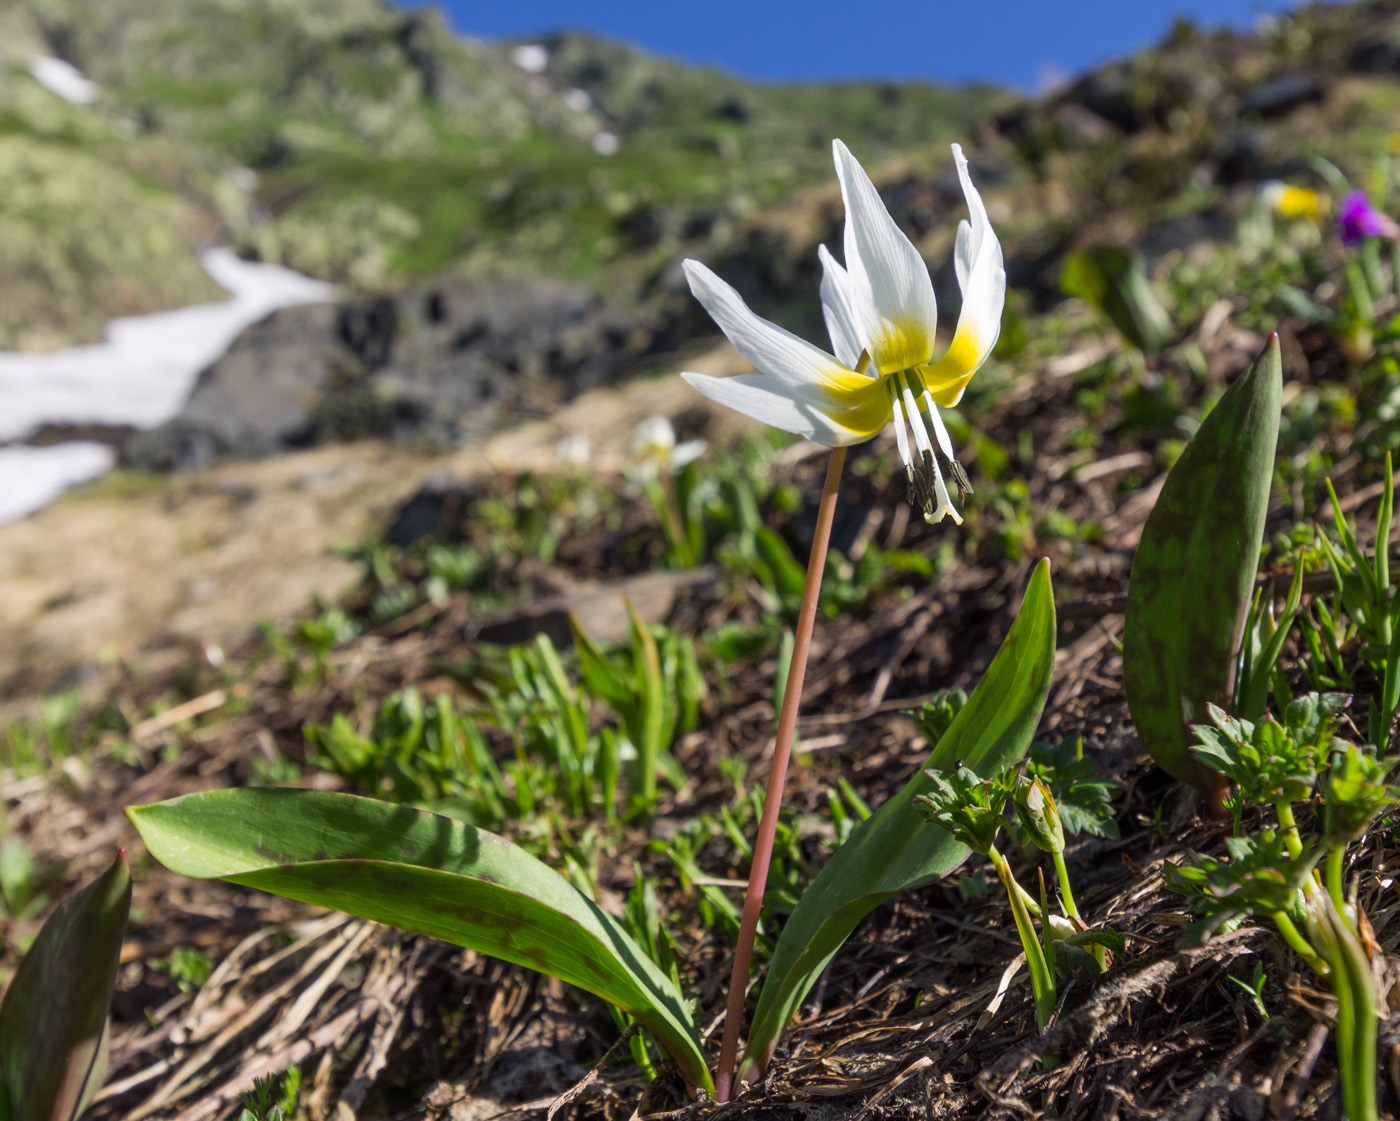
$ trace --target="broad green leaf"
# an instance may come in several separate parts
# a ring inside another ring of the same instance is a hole
[[[914,777],[855,831],[813,880],[782,930],[759,998],[743,1066],[745,1079],[766,1067],[778,1037],[817,978],[863,917],[897,892],[930,884],[958,866],[970,851],[943,830],[924,821],[913,805],[913,799],[934,789],[923,767],[949,769],[960,761],[980,774],[990,774],[1024,755],[1039,720],[1050,685],[1055,643],[1055,615],[1048,561],[1041,561],[1033,572],[1019,614],[985,676]]]
[[[667,1047],[688,1079],[705,1090],[712,1086],[693,1023],[679,993],[615,920],[548,866],[498,836],[451,819],[402,806],[341,794],[285,789],[237,789],[191,795],[127,811],[154,856],[174,871],[196,877],[221,879],[352,914],[467,947],[553,976],[600,996],[640,1021]]]
[[[95,1093],[105,1073],[105,1028],[131,896],[131,882],[125,854],[120,853],[108,872],[64,901],[47,920],[17,970],[0,1006],[0,1082],[8,1093],[9,1117],[16,1121],[73,1121]]]
[[[1190,724],[1206,722],[1208,703],[1229,709],[1234,692],[1236,666],[1256,574],[1273,471],[1280,418],[1282,379],[1279,345],[1275,335],[1252,367],[1232,384],[1202,424],[1167,477],[1142,533],[1129,582],[1123,643],[1124,685],[1132,718],[1146,750],[1169,772],[1218,802],[1225,780],[1192,758]]]
[[[1149,355],[1158,353],[1171,336],[1171,321],[1153,291],[1140,255],[1109,246],[1094,246],[1074,253],[1065,261],[1060,284],[1066,294],[1086,300],[1105,314],[1131,344]]]

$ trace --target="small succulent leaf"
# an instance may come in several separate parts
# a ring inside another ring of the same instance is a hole
[[[759,997],[742,1069],[745,1077],[765,1068],[781,1031],[832,957],[866,914],[898,892],[933,882],[961,864],[970,851],[947,832],[923,822],[912,801],[936,789],[932,780],[922,771],[856,829],[813,880],[781,932]],[[959,760],[989,774],[1022,757],[1038,723],[1050,685],[1055,643],[1055,615],[1048,561],[1040,561],[1033,573],[1017,618],[979,685],[932,750],[927,763],[946,770]]]
[[[19,966],[0,1006],[0,1076],[7,1090],[13,1121],[73,1121],[97,1088],[105,1063],[105,1029],[131,897],[131,880],[124,852],[100,878],[64,900],[47,920]]]
[[[173,871],[200,878],[219,878],[434,937],[540,971],[592,992],[643,1023],[665,1047],[694,1085],[708,1089],[710,1081],[694,1024],[678,990],[613,918],[546,865],[500,837],[449,818],[375,800],[325,792],[269,788],[212,791],[127,810],[154,856]]]
[[[1123,641],[1124,685],[1132,718],[1146,749],[1170,774],[1197,787],[1216,806],[1224,793],[1223,779],[1192,756],[1189,724],[1202,721],[1208,704],[1228,705],[1234,693],[1234,676],[1245,619],[1252,596],[1274,466],[1282,390],[1282,368],[1278,341],[1275,336],[1249,370],[1234,382],[1211,411],[1168,476],[1143,530],[1130,578]]]

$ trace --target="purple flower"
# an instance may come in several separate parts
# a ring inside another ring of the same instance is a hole
[[[1356,190],[1347,195],[1341,205],[1338,216],[1341,239],[1344,245],[1355,246],[1368,237],[1384,237],[1393,239],[1400,235],[1400,228],[1393,219],[1373,207],[1364,191]]]

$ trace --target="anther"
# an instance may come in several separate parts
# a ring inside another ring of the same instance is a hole
[[[950,473],[959,493],[959,504],[963,503],[966,497],[972,495],[974,491],[966,472],[958,461],[950,460]]]

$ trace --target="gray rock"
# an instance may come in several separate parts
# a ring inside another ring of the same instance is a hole
[[[340,304],[282,310],[245,330],[224,356],[202,373],[181,413],[169,423],[129,439],[123,453],[128,465],[145,470],[198,470],[223,457],[254,458],[288,448],[372,437],[422,440],[447,446],[470,442],[506,424],[543,412],[583,390],[617,379],[654,345],[655,329],[641,315],[609,305],[584,285],[547,277],[469,279],[449,277],[390,296],[363,297]]]

